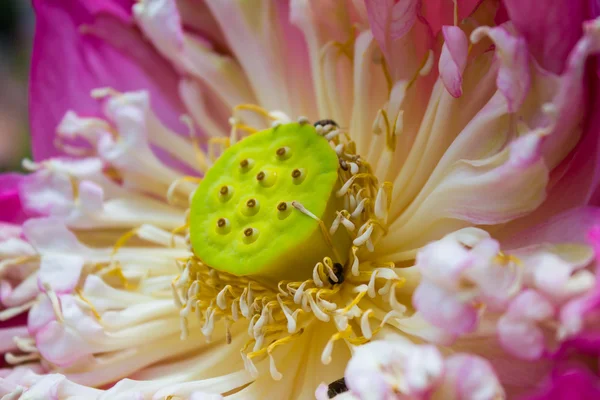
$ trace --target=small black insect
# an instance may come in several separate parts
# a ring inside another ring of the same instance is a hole
[[[330,125],[334,126],[339,128],[339,125],[334,121],[330,119],[323,119],[325,120],[321,120],[317,121],[313,124],[315,127],[319,125],[323,126]]]
[[[329,282],[333,285],[335,284],[339,284],[343,283],[344,279],[344,270],[342,264],[338,263],[334,263],[333,267],[333,271],[335,275],[338,280],[339,281],[335,282],[330,278],[328,278]]]
[[[342,378],[333,382],[328,385],[328,397],[331,398],[335,397],[338,394],[348,391],[348,387],[346,385],[345,380],[346,379]]]

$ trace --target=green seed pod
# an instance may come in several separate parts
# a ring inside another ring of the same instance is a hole
[[[313,126],[306,124],[290,123],[255,133],[227,149],[205,175],[192,200],[190,216],[190,238],[195,255],[204,263],[215,269],[239,276],[251,275],[265,280],[302,279],[310,277],[315,264],[326,256],[347,256],[350,243],[349,235],[340,229],[332,238],[328,238],[317,220],[296,209],[292,204],[298,203],[329,227],[336,215],[335,211],[341,209],[341,199],[334,195],[340,186],[338,175],[339,161],[335,152],[326,139],[318,134]],[[335,261],[344,263],[346,259]]]

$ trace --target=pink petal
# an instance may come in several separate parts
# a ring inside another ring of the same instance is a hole
[[[5,222],[17,224],[22,222],[27,218],[22,207],[18,191],[18,185],[24,178],[24,176],[16,173],[8,173],[4,174],[0,174],[0,222]]]
[[[443,26],[442,31],[445,40],[439,60],[439,74],[446,88],[453,97],[460,97],[462,94],[462,74],[466,66],[468,53],[468,40],[461,28],[453,26]]]
[[[563,71],[568,54],[582,34],[581,25],[586,17],[587,0],[554,0],[543,4],[543,9],[540,9],[540,2],[535,0],[503,0],[511,21],[525,38],[531,51],[539,63],[546,69],[555,73],[559,73]]]
[[[529,61],[529,52],[524,38],[512,36],[507,30],[502,27],[491,28],[487,27],[480,27],[471,33],[471,40],[475,43],[479,42],[484,36],[488,36],[494,43],[496,47],[496,55],[501,60],[501,64],[496,82],[498,88],[504,95],[508,103],[508,108],[510,112],[514,112],[520,108],[530,88]]]
[[[435,326],[446,330],[455,335],[461,335],[475,330],[478,321],[477,312],[471,305],[463,303],[455,294],[447,291],[426,281],[420,283],[413,295],[413,306],[422,314],[423,318]]]
[[[503,398],[502,394],[503,392],[502,388],[494,370],[487,360],[473,355],[459,353],[453,355],[446,360],[445,366],[444,385],[441,391],[445,396],[460,400],[489,400]],[[451,392],[454,396],[450,396]]]
[[[600,224],[600,208],[590,207],[581,207],[560,214],[548,219],[542,223],[527,229],[517,234],[512,234],[501,241],[504,249],[513,249],[541,243],[578,243],[583,244],[587,243],[586,233],[593,227]]]
[[[526,290],[518,295],[512,302],[506,314],[501,317],[497,327],[500,342],[505,350],[517,357],[528,360],[534,360],[540,358],[544,353],[546,347],[544,333],[541,328],[537,326],[537,322],[541,321],[550,317],[554,314],[554,310],[553,306],[546,298],[532,290]]]
[[[419,0],[366,0],[366,7],[369,21],[373,34],[385,56],[388,61],[391,59],[390,51],[392,42],[397,39],[401,38],[410,31],[417,19],[417,8],[419,4]]]
[[[18,326],[16,327],[12,327],[6,328],[0,327],[0,355],[1,355],[9,351],[17,350],[17,347],[13,340],[14,337],[28,337],[28,332],[26,326]]]
[[[443,25],[454,25],[454,2],[445,0],[428,0],[423,2],[421,12],[422,17],[428,22],[434,36],[439,32]],[[473,12],[482,1],[483,0],[461,0],[456,1],[458,14],[457,22],[459,23]]]
[[[127,10],[113,1],[77,0],[61,0],[35,1],[36,24],[30,81],[30,110],[34,157],[39,160],[58,153],[53,144],[55,129],[66,112],[73,106],[81,114],[100,115],[100,105],[89,96],[92,89],[109,86],[122,91],[140,89],[148,89],[155,93],[156,108],[162,111],[162,116],[169,124],[179,124],[178,119],[183,109],[177,95],[177,74],[150,46],[130,24]],[[112,40],[110,45],[104,38]],[[78,76],[75,83],[72,76]]]
[[[535,392],[521,398],[523,400],[571,400],[573,399],[592,400],[600,398],[600,383],[597,375],[587,370],[580,367],[572,367],[567,370],[556,370],[550,375],[544,384],[537,388]]]

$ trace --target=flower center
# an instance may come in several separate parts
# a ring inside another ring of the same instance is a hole
[[[337,173],[341,165],[335,151],[324,137],[318,134],[314,126],[307,123],[290,123],[274,127],[251,135],[224,151],[204,177],[193,197],[190,210],[190,238],[193,250],[199,260],[217,270],[240,276],[251,275],[263,280],[276,281],[283,279],[305,279],[311,276],[314,265],[327,256],[331,256],[335,263],[344,264],[347,260],[351,237],[341,229],[332,235],[321,226],[330,226],[336,217],[336,210],[343,209],[343,198],[335,195],[342,185]]]
[[[390,303],[380,324],[385,324],[389,315],[402,313],[407,309],[396,301],[395,292],[405,281],[393,270],[395,264],[369,261],[360,262],[359,258],[371,251],[377,238],[385,234],[391,183],[379,184],[368,163],[356,154],[354,142],[331,120],[319,121],[312,125],[302,116],[297,123],[275,124],[272,128],[257,132],[233,118],[232,138],[238,125],[251,134],[224,151],[206,174],[193,195],[185,227],[193,255],[181,263],[181,273],[172,283],[176,303],[180,308],[182,338],[198,321],[203,335],[210,337],[218,320],[224,323],[227,341],[232,342],[231,325],[244,319],[249,337],[241,352],[248,370],[253,374],[259,374],[253,362],[269,356],[271,376],[278,380],[281,376],[274,364],[273,352],[278,347],[287,343],[317,321],[333,323],[337,331],[322,351],[322,362],[329,362],[334,341],[343,340],[351,344],[366,343],[379,328],[372,329],[368,318],[375,313],[368,307],[364,313],[358,305],[364,297],[382,296],[384,303]],[[271,114],[254,106],[240,106],[267,116]],[[190,319],[194,313],[198,319]]]

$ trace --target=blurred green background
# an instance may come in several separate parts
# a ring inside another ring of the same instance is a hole
[[[29,137],[27,103],[27,86],[33,29],[33,14],[28,0],[0,0],[0,172],[21,170],[21,159],[29,156]]]

